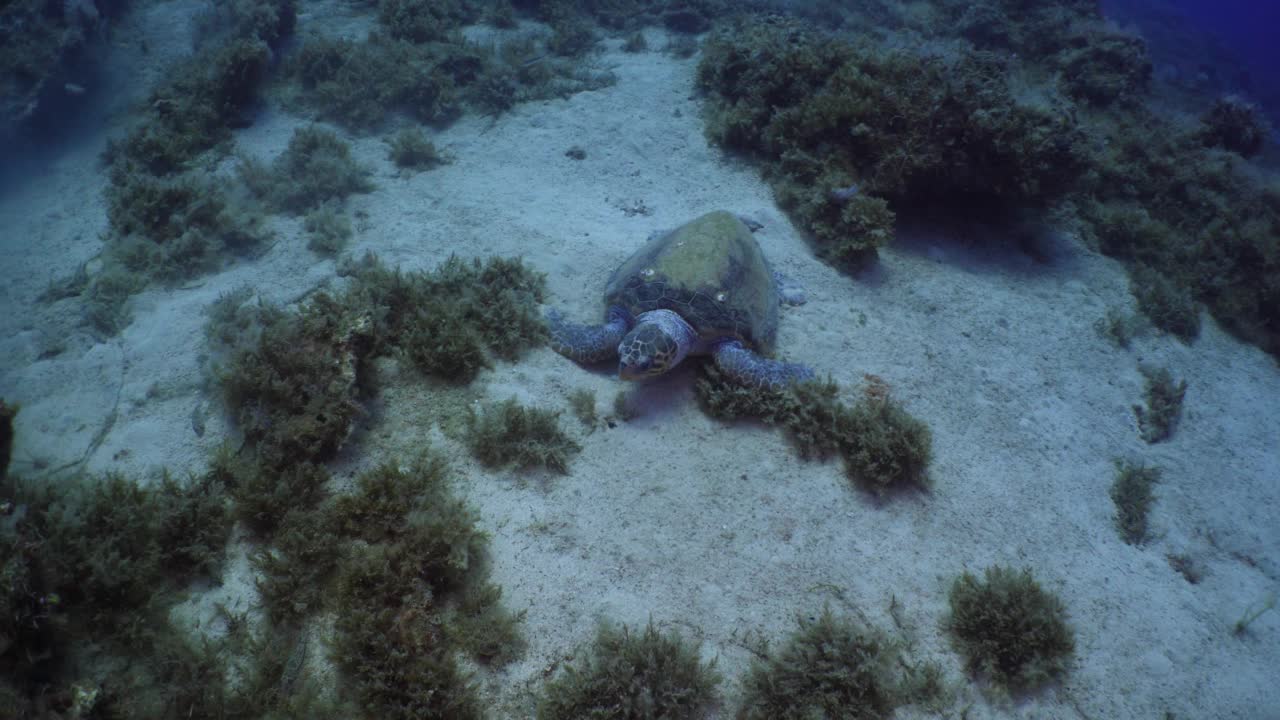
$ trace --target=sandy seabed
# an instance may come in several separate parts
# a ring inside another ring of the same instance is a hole
[[[528,649],[521,661],[476,675],[497,718],[524,716],[530,688],[592,634],[598,619],[677,629],[726,675],[718,718],[732,715],[740,675],[750,665],[749,632],[779,640],[826,604],[890,629],[890,599],[897,601],[917,659],[940,662],[971,718],[1279,718],[1280,612],[1262,615],[1242,638],[1231,634],[1237,618],[1280,585],[1280,376],[1274,359],[1226,334],[1211,319],[1191,346],[1153,333],[1120,350],[1094,330],[1109,307],[1133,310],[1124,269],[1063,233],[1035,260],[997,236],[907,230],[872,269],[851,278],[818,261],[752,166],[723,154],[705,140],[693,78],[695,63],[658,53],[623,54],[612,39],[596,62],[617,74],[616,86],[559,100],[523,104],[498,119],[468,117],[433,138],[457,161],[429,172],[402,177],[388,161],[382,136],[350,137],[356,157],[374,170],[377,190],[347,200],[357,230],[350,254],[372,251],[403,270],[430,269],[449,256],[517,255],[549,276],[550,302],[581,321],[598,317],[603,280],[648,236],[718,207],[749,215],[765,224],[756,236],[777,268],[806,287],[808,304],[783,310],[779,346],[783,358],[808,364],[855,393],[866,373],[883,377],[898,400],[934,432],[933,491],[879,499],[851,486],[837,462],[803,462],[780,432],[753,424],[723,425],[697,409],[688,368],[641,389],[637,420],[588,433],[566,412],[565,423],[583,447],[567,475],[486,472],[439,430],[429,382],[391,363],[378,364],[383,391],[360,433],[334,465],[340,481],[386,459],[408,460],[427,444],[450,456],[460,490],[478,509],[491,538],[492,572],[512,610],[524,610]],[[0,397],[21,404],[15,471],[33,475],[83,459],[88,472],[201,471],[211,449],[233,434],[202,372],[204,310],[222,294],[248,284],[267,301],[287,303],[336,278],[334,264],[309,253],[299,219],[272,217],[277,241],[263,256],[177,288],[149,290],[133,299],[134,321],[118,338],[98,342],[77,326],[75,301],[41,306],[36,295],[98,254],[106,224],[99,153],[106,135],[70,148],[53,165],[0,198]],[[1023,700],[991,700],[969,681],[942,627],[952,577],[996,563],[1027,567],[1065,602],[1077,639],[1077,654],[1063,682]],[[541,349],[482,374],[483,396],[564,409],[570,390],[591,388],[605,414],[620,382]],[[1135,548],[1118,538],[1109,493],[1115,457],[1162,467],[1149,543]],[[1140,439],[1132,407],[1142,399],[1141,362],[1162,365],[1190,383],[1183,417],[1172,440],[1151,446]],[[223,584],[196,595],[176,611],[206,626],[217,601],[245,609],[255,602],[247,542],[237,535]],[[235,141],[250,156],[275,157],[304,120],[271,107]],[[1205,572],[1194,586],[1169,565],[1172,554],[1191,557]],[[323,643],[312,643],[310,663],[323,671]],[[207,430],[197,436],[190,418],[207,410]],[[571,145],[585,149],[585,160],[565,156]]]

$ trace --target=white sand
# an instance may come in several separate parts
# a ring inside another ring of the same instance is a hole
[[[938,661],[958,690],[955,712],[974,702],[967,717],[1279,718],[1280,612],[1263,615],[1242,639],[1230,631],[1246,607],[1278,589],[1280,570],[1280,373],[1273,358],[1224,334],[1210,319],[1194,345],[1149,335],[1124,352],[1097,336],[1092,324],[1111,306],[1132,307],[1123,268],[1062,236],[1045,263],[1036,263],[1000,240],[909,234],[884,252],[877,268],[852,279],[817,261],[751,166],[725,157],[704,139],[692,81],[695,61],[613,50],[599,60],[618,74],[617,86],[559,101],[525,104],[496,121],[468,118],[436,137],[457,163],[408,178],[397,177],[379,137],[352,138],[357,155],[374,169],[378,190],[349,200],[348,211],[362,214],[352,254],[371,250],[406,269],[430,268],[449,256],[518,255],[548,274],[552,303],[582,320],[595,318],[605,275],[649,234],[718,207],[751,214],[766,224],[757,236],[777,267],[807,287],[809,304],[784,310],[779,345],[789,360],[807,362],[855,392],[865,373],[877,374],[934,433],[933,492],[879,500],[850,486],[837,462],[802,462],[779,432],[754,425],[723,426],[697,409],[689,370],[642,389],[639,420],[586,435],[567,411],[564,420],[584,446],[568,476],[488,473],[431,425],[431,383],[383,362],[385,388],[371,421],[336,464],[341,478],[388,457],[408,460],[428,442],[452,457],[461,490],[476,504],[492,537],[493,572],[512,608],[526,611],[527,655],[503,671],[478,673],[499,718],[527,716],[530,686],[592,635],[597,618],[674,628],[699,641],[727,678],[718,717],[731,717],[750,632],[778,640],[825,603],[890,628],[889,602],[898,599],[919,659]],[[210,400],[201,371],[203,309],[219,295],[248,283],[267,299],[286,302],[333,276],[333,265],[309,253],[298,220],[274,219],[279,240],[265,256],[178,289],[152,289],[134,299],[135,322],[117,339],[97,345],[75,327],[75,300],[41,308],[35,294],[98,253],[105,222],[98,141],[70,149],[47,173],[0,197],[0,370],[0,397],[21,403],[16,471],[34,475],[82,458],[103,426],[110,427],[87,459],[88,471],[201,471],[206,453],[232,432],[215,408],[202,438],[191,429],[192,409]],[[1028,567],[1064,600],[1077,634],[1077,656],[1062,685],[1014,703],[988,700],[968,679],[941,626],[952,577],[996,563]],[[511,397],[563,409],[571,389],[593,388],[605,414],[620,384],[540,348],[515,365],[500,364],[478,380],[489,400]],[[1154,539],[1140,549],[1122,543],[1112,525],[1112,458],[1145,461],[1165,469],[1152,516]],[[1140,440],[1131,406],[1143,395],[1139,361],[1165,365],[1190,384],[1184,417],[1172,441],[1151,446]],[[268,159],[283,149],[299,120],[272,110],[236,138],[242,150]],[[209,608],[211,599],[253,604],[244,544],[237,539],[226,583],[194,606]],[[1190,585],[1165,560],[1172,553],[1187,553],[1206,570],[1202,583]],[[62,354],[39,358],[59,335],[68,338]],[[589,153],[581,162],[563,155],[574,144]]]

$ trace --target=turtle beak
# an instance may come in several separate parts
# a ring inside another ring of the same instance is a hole
[[[619,365],[619,376],[621,380],[634,381],[643,379],[649,376],[652,363],[650,357],[642,357],[633,362],[624,362]]]

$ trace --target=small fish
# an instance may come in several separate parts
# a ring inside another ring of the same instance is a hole
[[[829,191],[829,197],[834,201],[841,203],[847,202],[859,193],[859,185],[855,183],[846,187],[833,189]]]
[[[308,636],[304,633],[298,639],[290,653],[281,671],[280,684],[280,691],[283,696],[287,697],[292,694],[294,684],[301,674],[306,661],[308,644]]]
[[[82,95],[86,92],[86,88],[84,86],[74,83],[69,82],[64,85],[64,89],[69,95],[78,96]]]
[[[206,427],[206,406],[204,402],[197,402],[191,414],[191,426],[197,437],[203,437]]]

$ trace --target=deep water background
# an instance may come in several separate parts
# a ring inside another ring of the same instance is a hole
[[[1280,126],[1280,9],[1279,0],[1101,0],[1104,13],[1119,24],[1136,26],[1146,38],[1159,76],[1163,68],[1177,68],[1185,84],[1199,84],[1206,93],[1236,93],[1260,104],[1276,126]]]
[[[1235,50],[1260,80],[1267,79],[1274,83],[1280,72],[1280,46],[1277,46],[1277,36],[1280,32],[1280,3],[1275,0],[1176,0],[1171,5],[1204,30],[1218,34],[1227,46]]]

